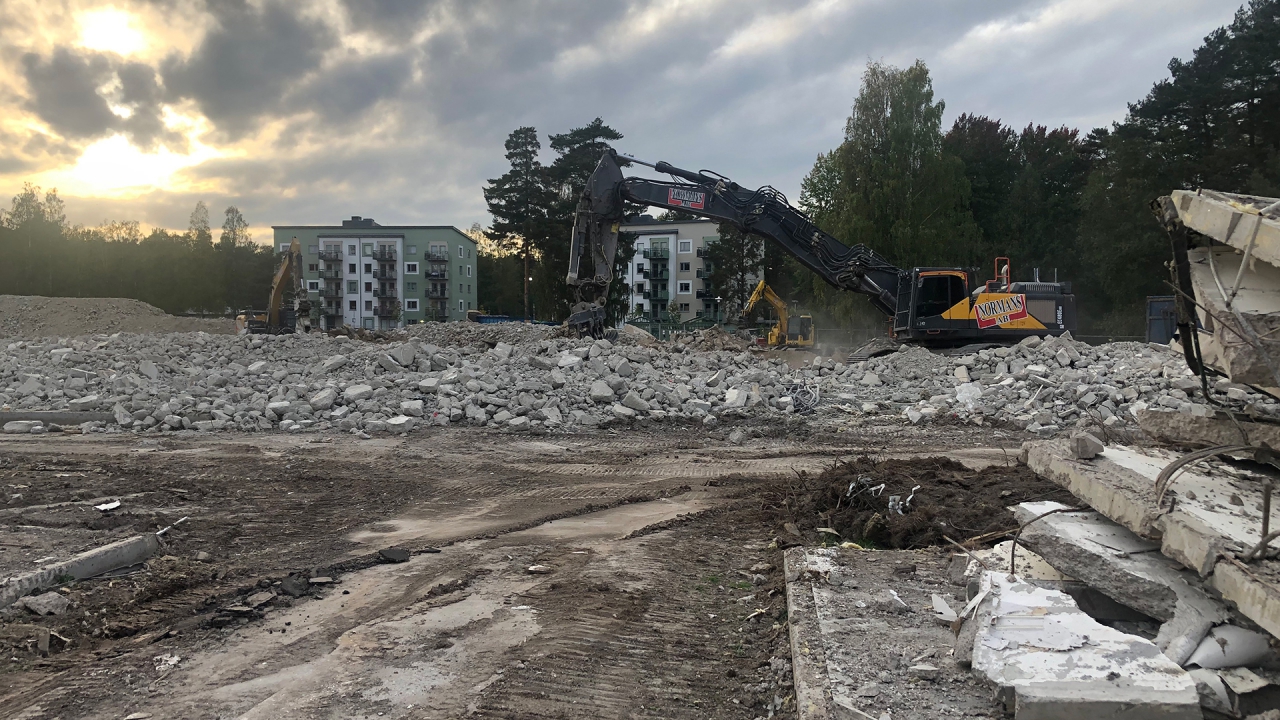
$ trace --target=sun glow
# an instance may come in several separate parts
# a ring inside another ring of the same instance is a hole
[[[143,33],[133,26],[134,19],[129,13],[113,8],[107,8],[85,12],[79,15],[80,34],[79,45],[91,49],[127,55],[138,53],[147,47],[147,41]]]
[[[74,166],[50,172],[42,180],[43,184],[56,187],[70,194],[93,196],[127,196],[157,189],[171,191],[187,189],[177,176],[180,171],[221,155],[215,149],[193,142],[190,154],[179,154],[162,147],[156,152],[143,152],[133,145],[122,135],[115,135],[95,142],[85,149]]]

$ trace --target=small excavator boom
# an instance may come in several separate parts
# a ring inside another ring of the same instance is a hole
[[[303,331],[310,332],[310,304],[303,273],[304,262],[299,241],[294,236],[274,275],[266,312],[245,311],[236,318],[237,331],[255,334],[278,334],[295,332],[300,324]],[[291,317],[282,320],[282,311],[285,295],[291,289],[294,299]]]

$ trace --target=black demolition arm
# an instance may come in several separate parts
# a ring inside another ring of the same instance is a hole
[[[868,295],[873,305],[889,317],[895,315],[899,285],[908,275],[862,244],[848,247],[815,226],[804,213],[790,206],[783,194],[769,186],[750,191],[723,177],[701,172],[695,173],[660,162],[650,167],[680,180],[660,181],[637,177],[623,178],[620,166],[640,161],[617,157],[611,149],[602,157],[578,204],[572,241],[568,282],[575,287],[579,302],[569,322],[583,331],[596,317],[602,320],[617,242],[618,227],[624,218],[624,201],[681,211],[734,224],[738,228],[776,243],[831,286]],[[583,276],[582,261],[591,256],[595,276]]]

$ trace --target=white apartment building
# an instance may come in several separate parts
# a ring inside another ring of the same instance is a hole
[[[672,304],[681,322],[700,317],[716,319],[720,308],[709,280],[710,264],[703,258],[706,246],[719,240],[717,223],[709,220],[660,221],[647,214],[621,224],[621,230],[637,234],[635,255],[628,267],[625,280],[632,290],[631,315],[653,319]]]

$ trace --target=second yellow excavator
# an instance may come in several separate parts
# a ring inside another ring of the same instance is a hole
[[[766,338],[770,347],[810,347],[815,344],[816,336],[812,315],[806,314],[793,316],[789,313],[786,301],[782,300],[762,279],[757,286],[744,308],[743,315],[747,314],[762,300],[772,306],[778,319]]]

